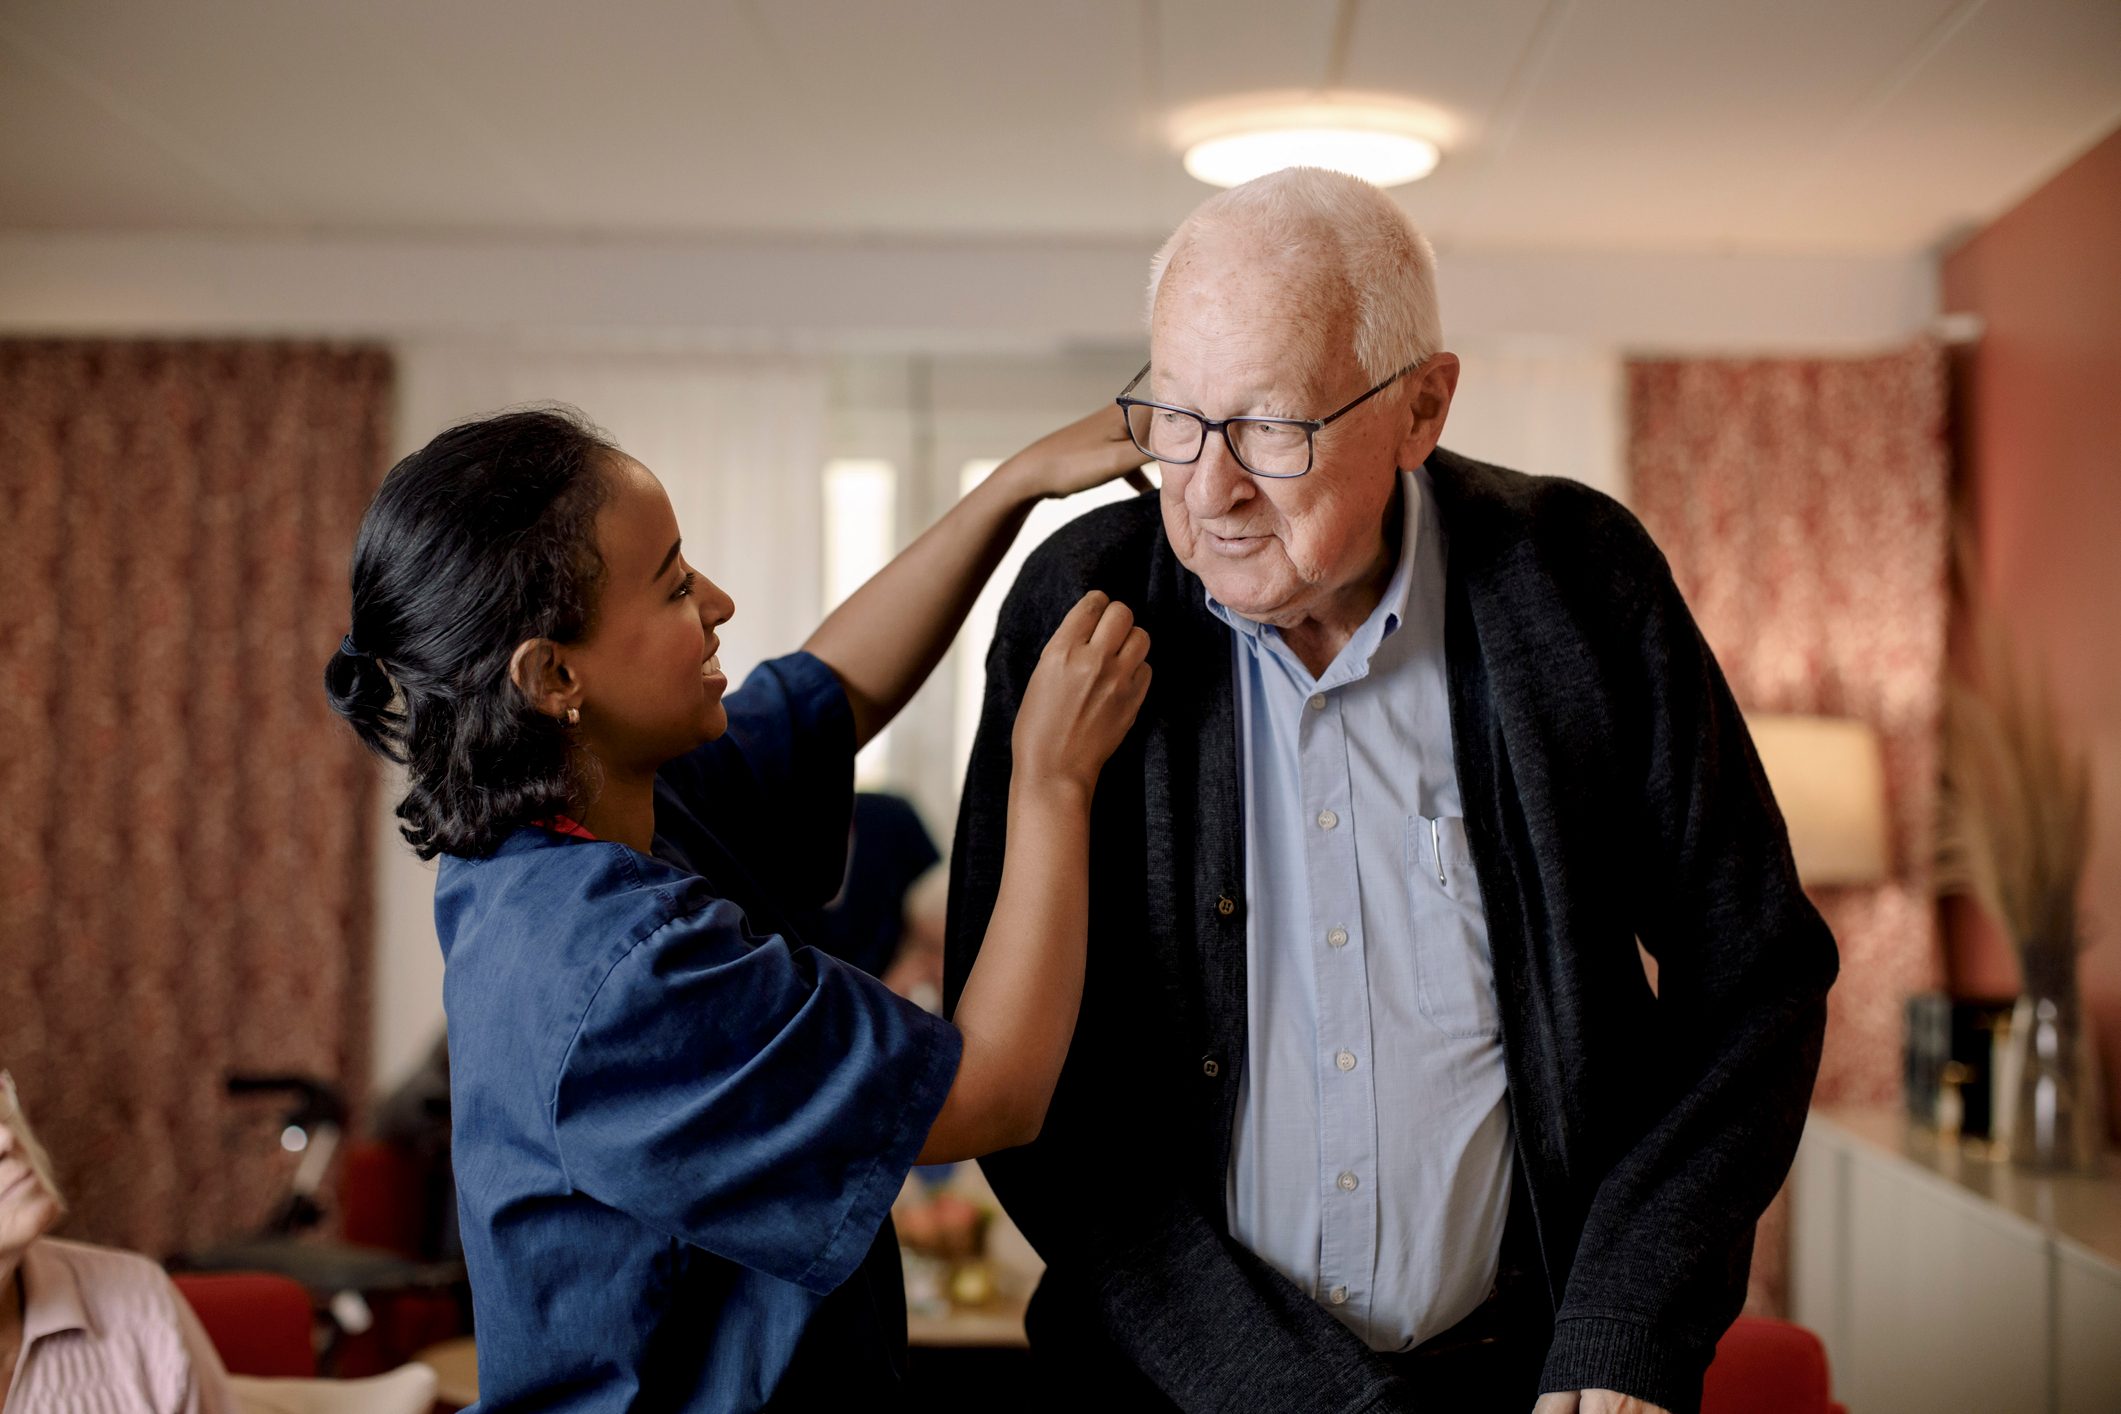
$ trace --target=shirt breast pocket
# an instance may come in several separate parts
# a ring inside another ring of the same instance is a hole
[[[1409,817],[1407,823],[1405,858],[1417,976],[1418,1004],[1424,1016],[1446,1035],[1463,1038],[1493,1038],[1499,1035],[1499,1018],[1485,917],[1469,854],[1463,817]]]

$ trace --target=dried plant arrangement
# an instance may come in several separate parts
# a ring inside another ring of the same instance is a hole
[[[2097,1073],[2078,997],[2078,955],[2089,940],[2079,909],[2080,887],[2088,857],[2091,815],[2089,761],[2061,725],[2044,673],[2019,653],[1979,591],[1963,535],[1955,553],[1955,570],[1973,628],[1975,680],[1948,685],[1938,843],[1937,891],[1971,896],[2007,933],[2020,963],[2024,995],[2013,1018],[2006,1076],[1998,1076],[1999,1138],[2008,1138],[2013,1157],[2038,1167],[2077,1167],[2093,1161],[2098,1147]]]

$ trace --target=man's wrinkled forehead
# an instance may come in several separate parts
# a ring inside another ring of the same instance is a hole
[[[1174,253],[1158,289],[1151,322],[1152,385],[1177,394],[1190,388],[1164,388],[1168,380],[1187,386],[1206,379],[1239,381],[1248,386],[1278,388],[1292,395],[1331,392],[1341,384],[1342,365],[1353,361],[1354,310],[1346,279],[1329,253],[1301,246],[1274,246],[1238,233],[1216,231],[1192,239]]]
[[[1173,251],[1162,278],[1160,294],[1175,287],[1245,288],[1256,295],[1267,294],[1319,307],[1343,304],[1351,298],[1339,240],[1330,227],[1318,222],[1301,228],[1272,230],[1233,221],[1208,222],[1189,231]]]

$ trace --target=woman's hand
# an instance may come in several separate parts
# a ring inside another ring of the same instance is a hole
[[[1126,606],[1092,590],[1072,608],[1051,637],[1026,688],[1013,730],[1012,743],[1015,779],[1030,784],[1064,783],[1081,786],[1086,800],[1094,791],[1097,777],[1133,723],[1148,690],[1151,671],[1146,661],[1150,640]]]
[[[1154,489],[1141,469],[1146,459],[1132,443],[1119,407],[1109,404],[1045,436],[1003,462],[993,475],[1016,482],[1026,494],[1043,498],[1062,497],[1103,484],[1123,475],[1138,492]]]

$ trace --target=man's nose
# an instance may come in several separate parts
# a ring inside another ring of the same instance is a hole
[[[1231,453],[1225,435],[1210,432],[1188,479],[1186,498],[1189,510],[1198,518],[1210,518],[1225,514],[1250,498],[1257,490],[1252,478]]]

